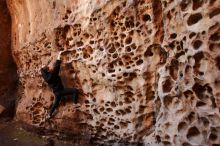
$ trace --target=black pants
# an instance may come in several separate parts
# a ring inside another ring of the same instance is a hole
[[[50,111],[49,114],[51,117],[53,113],[58,106],[63,96],[70,95],[72,95],[73,101],[76,105],[78,98],[78,93],[77,89],[73,88],[64,88],[63,90],[56,92],[54,92],[55,98],[55,99],[52,106]]]

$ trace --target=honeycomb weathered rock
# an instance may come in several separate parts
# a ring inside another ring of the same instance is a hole
[[[61,104],[52,123],[57,129],[77,132],[90,130],[91,136],[101,141],[138,142],[148,145],[220,145],[220,116],[219,112],[220,104],[220,48],[220,0],[214,0],[136,0],[120,0],[86,0],[74,1],[68,0],[64,1],[60,0],[53,1],[41,0],[37,1],[33,0],[14,1],[10,0],[9,4],[13,18],[13,51],[15,55],[21,84],[23,85],[24,93],[17,107],[17,118],[29,124],[47,128],[50,126],[45,121],[45,116],[54,96],[43,81],[38,71],[42,64],[46,62],[60,50],[66,50],[62,57],[63,62],[61,75],[66,86],[79,88],[83,93],[80,97],[80,103],[83,105],[81,111],[75,111],[72,106],[72,102],[65,102]]]

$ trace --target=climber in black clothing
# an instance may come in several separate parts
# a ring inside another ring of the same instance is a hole
[[[53,92],[55,96],[55,99],[51,109],[48,116],[49,120],[51,118],[53,113],[58,106],[60,101],[62,97],[68,95],[72,95],[74,103],[75,103],[74,106],[79,107],[79,104],[77,104],[78,96],[78,90],[74,88],[64,88],[60,77],[59,74],[61,62],[60,58],[61,56],[62,51],[60,52],[59,52],[58,56],[53,68],[49,68],[48,65],[46,65],[42,66],[41,71],[42,76],[44,79],[48,84],[51,89],[52,87]]]

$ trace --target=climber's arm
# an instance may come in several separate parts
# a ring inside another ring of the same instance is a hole
[[[40,71],[41,71],[42,76],[47,83],[49,81],[51,77],[51,74],[47,72],[46,68],[44,67],[42,67]]]
[[[54,65],[54,72],[55,74],[59,74],[61,62],[61,59],[60,61],[62,52],[61,50],[58,55],[57,59]]]
[[[61,54],[64,52],[62,51],[61,51],[58,53],[57,60],[60,60],[61,56]]]

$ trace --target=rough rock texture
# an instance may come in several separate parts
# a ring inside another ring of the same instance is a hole
[[[220,115],[219,111],[220,105],[220,25],[220,0],[214,0],[104,0],[58,0],[54,1],[42,0],[8,0],[13,18],[13,52],[17,65],[23,94],[17,108],[17,119],[38,127],[53,128],[62,131],[76,133],[88,133],[99,142],[136,142],[148,145],[178,145],[182,146],[199,145],[220,145]],[[83,108],[79,111],[74,111],[71,101],[66,101],[61,104],[54,118],[51,123],[45,122],[45,117],[53,99],[53,95],[39,74],[39,68],[60,50],[66,50],[62,57],[63,62],[61,75],[66,86],[79,88],[81,92],[80,99]]]
[[[0,105],[2,105],[6,108],[4,116],[13,114],[14,113],[13,106],[14,108],[15,98],[14,93],[16,92],[15,88],[17,79],[16,66],[13,60],[11,53],[11,18],[5,0],[0,0]]]

